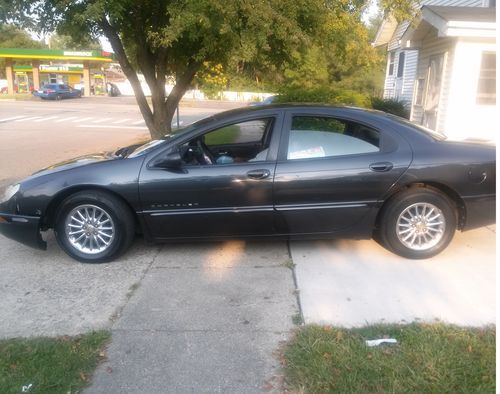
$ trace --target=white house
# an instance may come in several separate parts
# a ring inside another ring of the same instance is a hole
[[[496,79],[496,31],[495,8],[483,7],[487,4],[473,0],[467,1],[458,0],[447,6],[423,5],[418,19],[411,25],[407,23],[396,24],[390,17],[381,24],[374,45],[388,45],[388,60],[384,94],[385,98],[396,98],[406,102],[411,109],[411,120],[417,123],[444,133],[451,139],[495,139]],[[466,3],[467,7],[456,5]]]
[[[410,26],[410,21],[403,22],[398,24],[395,19],[390,16],[383,20],[373,43],[375,47],[387,45],[387,60],[386,75],[384,87],[384,98],[393,98],[406,102],[409,106],[412,100],[418,57],[418,51],[414,48],[404,48],[400,45],[402,36]],[[418,3],[422,6],[451,6],[482,7],[486,6],[483,0],[420,0]]]

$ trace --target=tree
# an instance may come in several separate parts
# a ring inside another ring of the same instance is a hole
[[[323,33],[330,40],[334,31],[350,32],[349,21],[358,19],[366,0],[164,0],[41,0],[37,1],[17,0],[0,0],[0,17],[42,31],[69,35],[74,38],[96,37],[103,35],[108,39],[125,74],[133,87],[138,105],[153,138],[157,138],[171,131],[171,123],[176,107],[198,71],[206,64],[228,65],[232,59],[237,58],[246,63],[256,65],[255,69],[269,72],[282,70],[287,66],[293,67],[304,51],[315,42],[320,44]],[[351,46],[339,39],[335,55],[342,59],[348,59]],[[142,73],[151,91],[152,108],[148,103],[139,83],[138,70]],[[170,75],[175,77],[175,85],[167,96],[164,84]],[[402,4],[411,0],[383,0],[390,4]],[[337,22],[340,30],[335,28]]]
[[[79,50],[102,50],[101,45],[97,39],[92,40],[91,38],[85,39],[75,40],[72,36],[66,35],[61,35],[56,33],[49,36],[48,45],[50,49],[55,49],[66,50],[70,49]]]
[[[0,24],[0,48],[44,48],[45,44],[39,41],[35,40],[26,32],[13,25],[7,24]],[[5,71],[5,60],[0,58],[0,78],[6,78]]]
[[[75,37],[89,35],[96,37],[101,34],[107,37],[124,72],[133,87],[139,107],[153,138],[157,138],[170,131],[172,118],[180,100],[204,62],[225,64],[234,52],[242,48],[252,54],[259,52],[271,62],[278,63],[286,60],[292,48],[305,44],[309,35],[308,31],[313,30],[322,16],[316,12],[321,2],[317,0],[312,2],[305,0],[257,1],[193,0],[178,1],[174,0],[85,0],[74,2],[63,0],[49,0],[34,2],[17,0],[4,15],[20,23],[46,31],[55,31]],[[137,71],[142,73],[151,90],[152,109],[148,104],[140,86]],[[169,75],[175,76],[175,84],[170,94],[166,95],[165,82]]]

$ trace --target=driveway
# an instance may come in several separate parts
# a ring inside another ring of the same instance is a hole
[[[258,242],[228,241],[230,242],[177,245],[165,245],[155,259],[136,292],[124,308],[119,319],[112,326],[112,343],[108,351],[108,361],[100,366],[87,393],[255,393],[275,391],[280,387],[279,373],[280,363],[275,354],[281,342],[288,338],[298,311],[286,242]]]
[[[291,242],[291,254],[294,261],[303,315],[306,323],[328,324],[348,327],[376,323],[403,323],[417,320],[432,321],[436,319],[454,324],[478,326],[495,323],[496,318],[495,297],[496,257],[495,226],[461,233],[457,232],[453,241],[443,253],[428,260],[408,260],[394,255],[373,241],[354,241],[348,240],[301,242]]]

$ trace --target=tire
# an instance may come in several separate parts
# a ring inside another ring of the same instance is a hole
[[[403,257],[411,259],[425,259],[436,255],[443,251],[451,241],[457,228],[457,215],[454,205],[447,196],[431,188],[417,187],[419,188],[411,188],[399,193],[389,200],[384,207],[381,215],[379,237],[384,246],[393,252]]]
[[[54,230],[59,245],[68,255],[83,263],[101,263],[110,261],[116,258],[127,250],[133,240],[135,232],[134,218],[129,208],[124,202],[108,193],[97,191],[83,191],[74,194],[65,199],[60,205],[56,215]]]
[[[55,96],[55,100],[57,100],[58,101],[62,99],[62,96],[58,94],[58,95]]]

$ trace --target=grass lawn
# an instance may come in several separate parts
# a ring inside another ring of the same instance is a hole
[[[21,393],[23,386],[33,385],[27,392],[31,394],[36,393],[65,394],[77,392],[87,384],[92,373],[101,359],[105,358],[104,347],[110,339],[110,332],[101,331],[74,337],[44,338],[0,340],[0,393]]]
[[[285,379],[288,390],[292,393],[495,393],[495,326],[477,329],[458,327],[437,323],[433,324],[390,325],[371,326],[357,329],[340,329],[331,327],[307,326],[300,329],[284,349],[284,357]],[[396,338],[398,345],[385,345],[371,348],[366,346],[365,339]]]

